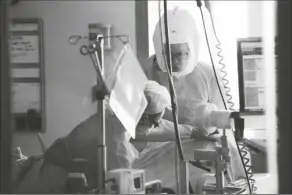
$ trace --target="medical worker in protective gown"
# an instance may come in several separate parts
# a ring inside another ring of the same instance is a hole
[[[99,159],[97,159],[97,147],[99,120],[98,113],[93,115],[74,128],[67,136],[57,139],[47,150],[42,157],[31,156],[23,165],[18,166],[18,171],[14,171],[14,193],[39,193],[43,194],[62,193],[66,193],[67,191],[65,184],[69,171],[72,160],[77,158],[81,158],[87,160],[87,164],[85,173],[89,187],[89,189],[95,189],[97,182],[97,168]],[[148,104],[136,128],[136,138],[144,142],[149,140],[156,141],[170,141],[175,140],[173,123],[168,121],[160,121],[164,114],[165,108],[170,108],[170,96],[166,88],[153,81],[149,81],[146,86],[144,91]],[[111,110],[107,107],[106,114],[106,128],[107,164],[108,170],[123,168],[132,168],[135,159],[139,157],[139,153],[129,141],[131,137]],[[193,127],[186,125],[180,125],[179,128],[181,137],[189,139],[195,137],[206,140],[215,141],[217,140],[193,132]],[[156,128],[163,124],[170,128],[164,129]]]
[[[175,9],[167,12],[168,18],[169,42],[170,42],[172,66],[174,87],[176,94],[178,109],[178,120],[179,124],[190,125],[206,136],[213,134],[216,130],[216,122],[212,124],[211,120],[219,122],[221,121],[210,113],[213,111],[220,110],[225,110],[222,98],[221,98],[215,76],[211,65],[198,61],[198,56],[200,48],[200,42],[205,41],[205,37],[200,37],[195,18],[187,11],[182,9]],[[173,141],[168,143],[149,143],[135,163],[135,168],[146,169],[146,179],[161,179],[164,186],[176,189],[176,174],[174,170],[175,164],[175,153],[176,147]],[[151,56],[147,65],[147,75],[149,79],[154,80],[169,89],[168,75],[165,61],[166,59],[164,54],[166,45],[164,23],[164,14],[157,23],[154,31],[153,40],[155,55]],[[228,168],[231,179],[237,179],[244,176],[244,171],[232,132],[228,129],[227,133],[231,159],[231,163]],[[201,148],[214,148],[215,144],[203,141],[183,141],[183,148],[186,159],[193,160],[193,150]],[[194,188],[199,177],[206,172],[195,167],[190,167],[191,181]],[[217,71],[219,84],[223,94],[225,93],[219,71]],[[166,112],[164,116],[166,120],[172,121],[172,112]],[[162,125],[158,128],[169,128]]]

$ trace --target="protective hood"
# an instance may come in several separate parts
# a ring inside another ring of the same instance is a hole
[[[148,104],[144,112],[146,114],[157,114],[163,112],[166,108],[170,108],[171,106],[171,99],[170,95],[168,91],[165,87],[160,85],[156,82],[151,80],[149,80],[145,88],[144,93],[147,100]]]
[[[169,36],[169,44],[187,43],[189,47],[189,52],[187,65],[184,69],[179,72],[173,72],[173,75],[178,77],[186,75],[192,72],[196,65],[198,60],[198,54],[200,38],[200,34],[197,28],[197,24],[195,18],[186,10],[176,8],[178,9],[170,10],[167,12]],[[166,42],[165,35],[164,18],[163,14],[160,19],[156,25],[153,36],[153,43],[158,65],[163,72],[167,72],[167,69],[164,57],[163,56],[163,49]]]

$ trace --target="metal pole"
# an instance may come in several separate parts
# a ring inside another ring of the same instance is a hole
[[[224,171],[222,169],[223,167],[222,156],[220,153],[217,157],[216,164],[216,193],[221,194],[223,194],[224,190],[223,187],[224,189]]]
[[[106,183],[105,184],[107,173],[107,160],[106,145],[105,124],[105,107],[104,96],[100,97],[96,97],[98,98],[98,109],[99,123],[100,125],[98,129],[99,133],[98,140],[98,152],[97,150],[98,156],[97,154],[98,162],[98,173],[97,171],[98,177],[98,181],[97,188],[100,192],[104,194],[105,193]],[[96,49],[95,53],[97,61],[98,60],[99,60],[101,69],[101,73],[104,77],[104,41],[103,37],[98,36],[97,39],[97,45],[95,45]],[[104,82],[102,81],[98,79],[97,82]]]
[[[189,174],[188,161],[180,161],[180,173],[179,171],[180,179],[180,192],[178,193],[183,194],[189,194]]]

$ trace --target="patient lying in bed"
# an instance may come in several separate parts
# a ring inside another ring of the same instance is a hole
[[[75,127],[67,136],[57,139],[47,150],[41,159],[32,162],[32,166],[26,167],[26,171],[21,171],[23,178],[16,180],[14,192],[19,193],[66,193],[66,179],[69,172],[72,161],[77,158],[85,159],[87,162],[85,173],[88,183],[89,189],[96,188],[97,180],[97,170],[98,164],[101,159],[97,159],[98,135],[98,129],[100,122],[99,113],[93,115]],[[105,117],[106,123],[107,166],[108,170],[123,168],[131,168],[139,152],[129,143],[130,136],[124,127],[111,110],[107,108]],[[145,90],[145,96],[148,102],[146,109],[137,126],[137,132],[144,134],[154,129],[155,124],[157,124],[163,115],[164,110],[169,104],[169,95],[167,89],[154,82],[149,81],[146,86]]]
[[[136,133],[137,131],[136,141],[146,142],[145,147],[140,147],[140,152],[137,151],[130,142],[130,137],[114,114],[108,110],[106,114],[106,123],[107,129],[106,134],[108,170],[120,168],[136,168],[145,169],[146,173],[146,180],[150,181],[154,179],[159,179],[163,182],[163,186],[171,188],[175,190],[175,161],[178,157],[175,152],[176,149],[173,123],[165,120],[161,120],[168,101],[162,94],[163,88],[157,89],[157,83],[149,83],[145,90],[145,95],[148,101],[148,105],[137,126]],[[97,157],[97,143],[98,133],[97,129],[99,122],[98,114],[94,114],[76,127],[66,136],[58,139],[48,149],[41,158],[32,157],[28,158],[29,166],[25,166],[20,173],[14,188],[14,193],[45,193],[49,194],[56,193],[66,193],[66,179],[68,175],[71,161],[76,158],[82,158],[87,160],[88,164],[85,173],[90,190],[96,188],[97,180],[97,168],[99,160]],[[187,159],[193,160],[192,150],[196,148],[213,148],[217,139],[214,137],[205,136],[201,134],[192,127],[185,125],[179,125],[179,130],[183,143],[184,152]],[[196,167],[190,167],[190,174],[192,183],[195,183],[197,178],[204,172]],[[239,161],[233,146],[230,143],[231,149],[231,156],[234,169],[239,170],[237,164]],[[163,99],[165,101],[157,101]]]
[[[60,145],[61,139],[53,144],[43,156],[30,157],[25,162],[25,164],[19,164],[23,170],[18,173],[18,177],[15,183],[15,193],[66,193],[65,182],[69,172],[66,168],[66,161],[68,162],[68,157],[65,152],[66,148]],[[146,180],[149,181],[156,179],[160,179],[164,187],[170,188],[176,191],[175,163],[178,158],[175,151],[177,147],[174,141],[168,142],[149,142],[147,145],[132,164],[133,168],[145,169],[146,175]],[[189,160],[193,160],[193,149],[204,148],[214,148],[215,144],[214,142],[205,140],[183,140],[183,147],[185,158]],[[232,164],[235,176],[243,176],[242,168],[239,157],[236,152],[234,145],[230,144]],[[113,153],[108,156],[108,168],[111,169],[124,167],[131,168],[129,160],[124,160],[125,163],[121,163],[121,154],[119,161],[115,161],[116,159]],[[195,187],[198,179],[201,176],[206,172],[196,167],[190,166],[190,179],[193,187]],[[90,185],[94,188],[96,183],[96,173],[97,164],[91,163],[86,175]],[[96,158],[96,147],[92,145],[92,151],[88,147],[84,155],[71,153],[71,155],[78,157],[83,157],[93,159]],[[87,124],[93,119],[92,117],[87,120]],[[89,133],[84,128],[83,133]],[[124,157],[130,156],[129,154],[125,154]],[[92,155],[92,158],[88,156],[86,155]],[[128,147],[133,147],[129,145]]]
[[[147,146],[140,154],[138,159],[134,163],[133,168],[140,169],[144,169],[146,174],[146,180],[149,181],[156,179],[161,180],[163,187],[171,189],[175,191],[177,190],[176,175],[176,165],[179,171],[179,156],[177,151],[177,147],[175,141],[171,142],[148,142]],[[228,146],[230,151],[231,161],[231,165],[228,170],[232,178],[236,180],[244,176],[244,170],[237,148],[236,144],[231,131],[227,131],[227,135],[229,139]],[[183,140],[182,143],[184,154],[185,159],[190,161],[194,161],[194,149],[215,149],[216,146],[218,146],[218,142],[214,142],[211,140]],[[198,180],[202,176],[208,172],[196,167],[189,164],[189,175],[192,186],[195,191],[196,189],[196,185],[198,185]],[[205,161],[204,166],[210,169],[214,174],[215,172],[214,166],[212,163]]]
[[[53,163],[46,162],[45,156],[32,156],[17,165],[14,166],[15,184],[15,193],[66,193],[65,183],[68,171],[61,166]],[[176,161],[178,161],[178,156],[175,151],[177,149],[175,142],[149,142],[145,148],[140,154],[133,164],[133,168],[145,169],[147,182],[155,179],[159,179],[162,181],[163,187],[172,189],[176,192],[176,176],[175,169]],[[203,148],[205,149],[210,148],[214,148],[215,142],[205,141],[186,140],[182,142],[185,158],[189,160],[193,160],[193,149]],[[232,161],[232,166],[234,171],[234,176],[243,176],[243,169],[239,157],[236,152],[234,145],[230,146]],[[190,179],[194,189],[198,180],[206,172],[196,167],[189,165],[190,175]],[[92,172],[95,174],[96,167],[92,168]],[[90,182],[90,174],[86,174]]]

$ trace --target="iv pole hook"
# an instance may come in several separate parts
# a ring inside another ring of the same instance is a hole
[[[105,39],[116,38],[120,40],[118,41],[121,41],[124,45],[129,43],[130,41],[130,37],[127,35],[115,35],[107,36],[97,35]],[[69,38],[69,42],[71,45],[75,45],[82,39],[89,39],[89,37],[88,36],[80,35],[71,35]]]

